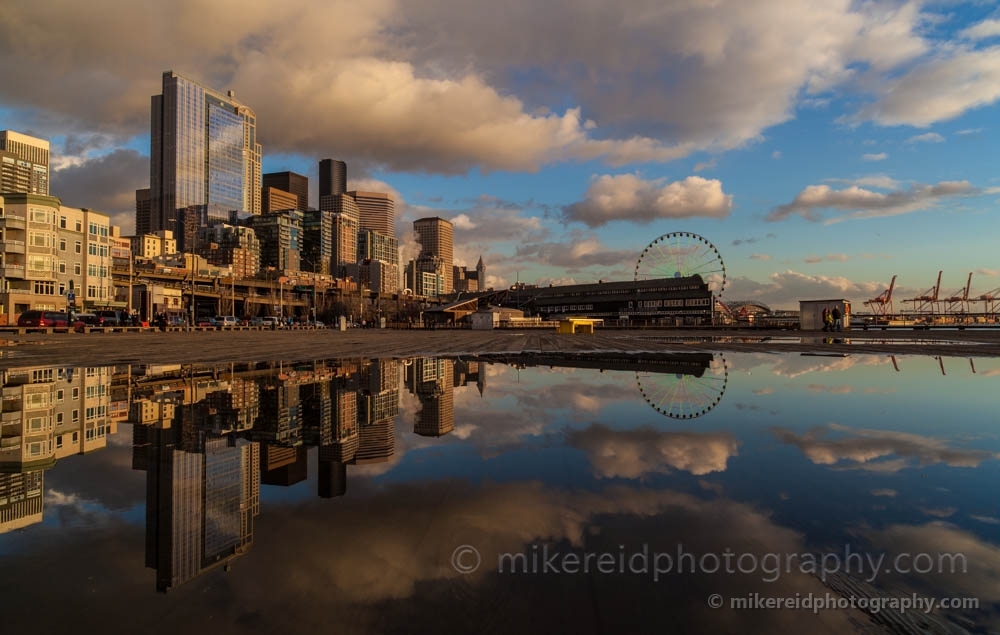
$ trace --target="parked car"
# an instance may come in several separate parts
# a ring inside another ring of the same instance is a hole
[[[262,318],[262,326],[267,327],[272,329],[283,328],[283,322],[279,318],[271,316],[267,316]]]
[[[215,318],[211,317],[199,317],[196,321],[196,326],[201,327],[213,327],[217,326]]]
[[[216,316],[214,319],[216,325],[225,327],[238,326],[240,321],[234,316]]]
[[[74,315],[74,322],[73,327],[75,332],[83,332],[86,327],[100,327],[104,325],[103,318],[93,313],[79,313]]]
[[[25,327],[37,327],[41,328],[48,327],[69,327],[69,314],[62,312],[30,310],[21,314],[18,320],[18,326]]]
[[[254,317],[249,320],[248,325],[254,327],[258,327],[265,326],[264,318],[260,317]]]
[[[124,326],[126,315],[124,311],[116,310],[103,310],[101,311],[95,311],[95,314],[103,319],[103,326]]]

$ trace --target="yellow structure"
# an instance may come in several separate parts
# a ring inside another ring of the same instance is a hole
[[[578,317],[569,317],[561,320],[557,328],[557,333],[562,334],[574,334],[578,333],[593,334],[595,324],[603,324],[603,320]]]

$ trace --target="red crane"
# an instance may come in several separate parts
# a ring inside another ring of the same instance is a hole
[[[895,283],[897,276],[893,275],[890,284],[886,290],[874,298],[865,301],[864,304],[869,306],[874,316],[885,318],[893,314],[892,296]]]
[[[934,313],[938,302],[938,297],[941,283],[942,271],[939,271],[935,286],[929,289],[919,296],[915,298],[905,301],[912,303],[914,312],[921,313]]]
[[[960,288],[948,297],[943,300],[947,306],[946,311],[952,313],[961,313],[963,314],[968,312],[968,295],[971,287],[972,271],[968,276],[967,283],[964,288]],[[958,310],[956,312],[956,305]]]

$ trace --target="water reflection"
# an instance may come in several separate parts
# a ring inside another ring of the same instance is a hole
[[[66,596],[99,560],[105,586],[170,623],[212,614],[249,629],[277,628],[288,605],[305,602],[340,612],[361,632],[469,630],[486,618],[495,631],[517,631],[526,623],[557,631],[718,630],[741,624],[759,632],[812,628],[842,633],[855,627],[952,632],[958,623],[996,625],[1000,527],[994,496],[1000,447],[990,395],[999,360],[870,355],[693,354],[657,359],[618,356],[360,360],[215,366],[123,366],[107,368],[28,368],[4,371],[0,417],[0,559],[13,579],[31,574],[38,553],[59,562],[64,575],[49,583]],[[676,575],[655,583],[640,576],[500,576],[495,555],[544,547],[581,552],[650,549],[765,554],[842,549],[844,544],[883,553],[961,551],[972,565],[963,576],[901,575],[819,577],[796,571],[764,583],[759,575]],[[981,611],[937,612],[931,621],[890,621],[856,611],[743,613],[713,612],[704,603],[709,595],[827,593],[887,596],[902,593],[979,596]],[[456,545],[476,545],[486,565],[464,576],[448,564]],[[150,605],[151,579],[137,576],[144,564],[155,571],[155,589],[184,597],[184,604]],[[32,587],[0,580],[0,595],[32,602]],[[628,607],[665,603],[662,615],[638,614]],[[69,508],[88,513],[89,523],[65,524]],[[321,615],[304,612],[298,627],[322,622]],[[10,616],[12,629],[31,622],[15,611]],[[123,500],[137,478],[140,501]],[[668,387],[650,403],[651,385]],[[580,605],[600,607],[600,621]],[[448,612],[457,596],[463,610]],[[233,565],[240,575],[220,574]]]

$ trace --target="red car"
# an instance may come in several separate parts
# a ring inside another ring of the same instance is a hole
[[[68,314],[59,312],[30,310],[21,314],[18,320],[18,326],[23,327],[35,327],[39,328],[52,327],[69,327],[69,319]]]

